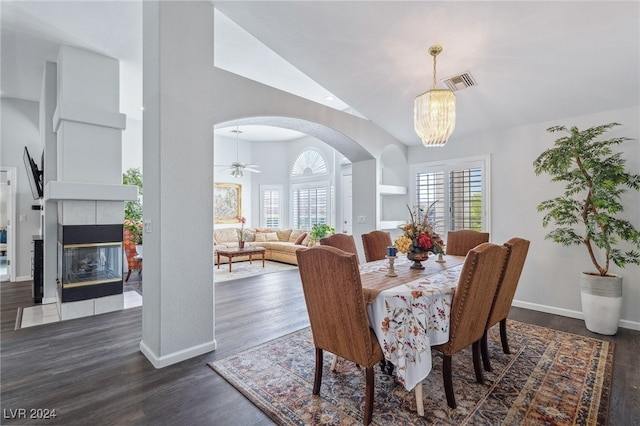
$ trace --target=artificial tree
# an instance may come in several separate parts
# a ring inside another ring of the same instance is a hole
[[[546,129],[550,132],[567,132],[568,136],[557,139],[553,148],[544,151],[534,162],[536,175],[546,172],[552,176],[552,181],[565,183],[564,195],[541,202],[538,206],[538,211],[547,211],[543,219],[544,228],[553,222],[558,226],[545,237],[565,246],[585,244],[589,256],[599,275],[603,276],[607,275],[611,261],[621,268],[628,264],[640,264],[640,254],[636,249],[640,250],[640,234],[629,221],[618,217],[623,210],[621,198],[626,188],[640,191],[640,175],[630,173],[625,170],[625,162],[620,152],[613,153],[611,147],[632,139],[625,137],[617,137],[599,141],[598,137],[619,123],[610,123],[580,131],[576,126],[568,129],[564,126],[557,126]],[[626,241],[636,248],[626,251],[615,248],[622,241]],[[598,259],[595,247],[603,251],[603,258]],[[580,224],[581,230],[575,229]]]
[[[617,137],[601,140],[600,136],[619,124],[611,123],[580,130],[576,127],[555,126],[546,130],[550,132],[564,132],[568,134],[555,141],[554,147],[546,150],[534,162],[535,173],[539,175],[544,172],[552,176],[552,181],[565,183],[564,193],[560,196],[541,202],[537,211],[546,212],[542,223],[545,228],[553,223],[557,227],[544,237],[565,246],[584,245],[596,272],[583,272],[581,276],[582,305],[588,329],[604,334],[614,334],[619,320],[622,294],[622,278],[609,272],[611,261],[622,269],[628,264],[640,264],[640,233],[631,222],[620,217],[623,210],[622,195],[629,189],[640,191],[640,175],[625,171],[625,162],[620,152],[613,153],[612,147],[632,139],[625,137]],[[601,327],[592,324],[609,315],[609,325]],[[625,251],[618,246],[624,241],[631,248]],[[607,314],[612,306],[618,309],[618,313]]]

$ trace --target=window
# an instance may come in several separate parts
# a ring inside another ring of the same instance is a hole
[[[451,230],[468,229],[489,232],[488,226],[489,222],[487,211],[489,197],[487,179],[485,171],[488,169],[489,158],[466,160],[459,160],[444,164],[429,164],[414,166],[415,174],[415,204],[426,210],[433,203],[433,217],[436,222],[436,232],[442,235]]]
[[[312,149],[307,149],[300,154],[294,163],[291,173],[292,177],[299,177],[322,174],[326,174],[327,170],[326,164],[320,153]]]
[[[282,221],[282,185],[260,185],[260,221],[261,227],[268,228],[280,228]]]
[[[295,185],[292,189],[292,207],[293,227],[296,229],[310,229],[316,224],[329,224],[328,209],[328,187],[327,183],[311,183],[309,184]]]
[[[310,229],[316,224],[332,224],[331,208],[334,195],[329,183],[326,179],[328,173],[325,160],[319,152],[313,149],[306,149],[296,159],[291,170],[292,181],[291,190],[291,215],[294,229]],[[322,176],[323,180],[319,180]]]

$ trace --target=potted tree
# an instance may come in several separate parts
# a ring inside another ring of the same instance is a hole
[[[538,211],[544,211],[543,228],[553,223],[557,227],[544,237],[565,246],[584,245],[596,271],[582,272],[580,281],[582,308],[587,329],[597,333],[611,335],[617,332],[622,300],[622,276],[608,273],[612,262],[622,269],[627,264],[640,264],[640,232],[627,220],[619,217],[623,209],[621,200],[626,188],[640,191],[640,175],[625,171],[625,161],[620,153],[613,153],[612,147],[631,139],[622,136],[603,140],[597,139],[619,123],[610,123],[583,130],[573,127],[557,126],[549,128],[548,132],[564,132],[568,134],[555,141],[554,147],[546,150],[534,161],[535,173],[539,175],[544,172],[552,176],[552,181],[565,182],[564,195],[541,202],[538,206]],[[617,246],[624,241],[630,248],[625,251]]]
[[[324,237],[335,233],[335,229],[327,224],[323,224],[319,223],[320,224],[314,224],[311,231],[309,233],[309,246],[312,246],[319,242],[320,239]]]

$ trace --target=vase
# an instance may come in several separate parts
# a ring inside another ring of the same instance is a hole
[[[595,333],[606,335],[616,335],[621,314],[622,300],[622,285],[623,281],[622,276],[618,275],[603,276],[582,272],[580,277],[581,291],[581,301],[585,324],[587,329]]]
[[[239,241],[239,247],[240,249],[244,249],[245,247],[245,241]]]
[[[416,269],[420,270],[425,268],[421,263],[422,261],[426,261],[428,258],[428,252],[417,252],[411,251],[407,253],[407,258],[412,261],[415,262],[409,267],[412,269]]]

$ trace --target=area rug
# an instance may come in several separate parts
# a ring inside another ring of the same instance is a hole
[[[442,382],[442,356],[433,351],[433,369],[423,383],[425,417],[417,416],[414,395],[376,367],[373,425],[416,425],[421,424],[456,425],[462,424],[547,425],[606,425],[613,364],[613,344],[602,340],[584,337],[524,323],[508,320],[508,331],[511,355],[502,352],[497,325],[489,331],[489,348],[493,372],[485,372],[485,385],[478,384],[475,380],[470,349],[453,356],[453,379],[457,408],[451,410],[447,405]],[[361,424],[364,404],[364,371],[352,363],[341,359],[335,372],[328,371],[332,355],[325,353],[323,377],[320,396],[313,396],[314,351],[310,329],[307,328],[208,365],[214,369],[279,425],[342,425]]]
[[[297,266],[295,265],[272,261],[265,261],[265,265],[263,269],[261,259],[254,259],[251,265],[248,261],[234,262],[232,266],[232,272],[229,274],[229,266],[225,263],[221,264],[219,270],[217,265],[214,265],[214,282],[221,282],[249,277],[252,276],[266,274],[288,270],[297,269]]]

